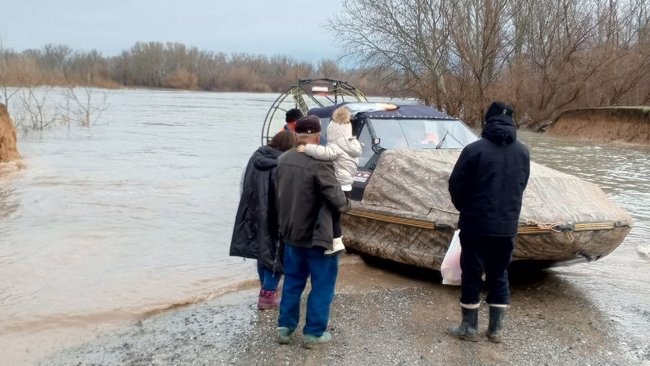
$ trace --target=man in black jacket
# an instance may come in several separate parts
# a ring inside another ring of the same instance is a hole
[[[500,342],[504,314],[509,302],[509,289],[507,269],[512,257],[522,203],[522,197],[530,174],[530,161],[528,149],[516,139],[516,129],[512,117],[514,112],[511,106],[500,102],[494,102],[489,107],[485,116],[485,123],[482,133],[482,139],[468,145],[464,148],[451,174],[449,181],[449,190],[453,204],[460,212],[459,225],[462,250],[460,262],[462,271],[461,284],[462,323],[457,327],[448,327],[448,333],[463,340],[478,341],[478,312],[482,282],[481,278],[484,271],[489,292],[485,300],[490,306],[487,336],[491,342]]]
[[[311,276],[311,289],[307,302],[306,321],[303,330],[305,347],[310,348],[329,343],[332,335],[326,330],[338,272],[338,256],[324,256],[324,250],[331,245],[333,238],[331,215],[330,210],[346,211],[350,205],[336,179],[332,163],[328,161],[319,161],[294,149],[285,153],[279,158],[277,168],[277,192],[280,233],[285,243],[284,264],[285,277],[278,321],[278,343],[288,344],[298,324],[300,313],[300,300],[308,278]],[[296,135],[298,144],[318,144],[321,129],[319,117],[313,116],[304,116],[296,124]]]

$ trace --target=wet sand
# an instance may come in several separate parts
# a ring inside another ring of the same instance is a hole
[[[616,335],[615,325],[572,285],[553,274],[540,273],[533,278],[512,275],[512,305],[506,318],[504,343],[494,345],[483,336],[478,343],[461,341],[445,334],[446,327],[460,322],[459,288],[439,285],[438,273],[397,266],[385,271],[385,263],[367,263],[354,255],[346,255],[342,261],[330,322],[333,341],[327,348],[308,350],[301,347],[302,336],[297,331],[290,345],[278,345],[274,337],[278,310],[260,311],[256,309],[257,289],[252,285],[206,302],[158,314],[98,337],[90,342],[57,351],[38,361],[43,365],[408,365],[634,365],[650,363],[650,358],[640,358],[626,349],[620,337]],[[482,306],[480,314],[480,332],[484,332],[487,326],[487,308]]]

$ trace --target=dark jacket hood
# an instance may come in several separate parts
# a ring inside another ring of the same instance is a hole
[[[262,170],[267,170],[277,166],[277,158],[283,153],[280,151],[272,148],[266,145],[259,148],[254,154],[252,158],[253,162],[255,168]]]
[[[491,141],[496,144],[503,145],[507,145],[516,141],[517,130],[511,117],[503,114],[499,115],[493,116],[486,120],[485,126],[483,128],[481,136]]]

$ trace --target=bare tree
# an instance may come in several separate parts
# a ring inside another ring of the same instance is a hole
[[[340,75],[341,71],[338,66],[336,62],[332,60],[322,60],[318,63],[318,67],[317,74],[320,76],[327,78],[333,78]]]
[[[63,67],[65,78],[68,83],[90,86],[101,86],[110,85],[109,77],[109,63],[98,50],[92,50],[89,52],[78,51],[69,56]]]
[[[99,92],[89,87],[70,87],[65,89],[62,94],[63,98],[63,103],[59,106],[62,121],[67,124],[74,122],[84,127],[88,127],[98,121],[109,106],[107,102],[107,96],[106,92]]]
[[[52,125],[59,120],[60,112],[57,106],[52,104],[50,99],[51,87],[38,88],[31,86],[21,88],[19,95],[19,104],[16,109],[17,113],[14,119],[17,127],[22,127],[23,129],[42,130]]]
[[[449,66],[449,28],[443,15],[447,1],[408,0],[404,1],[382,0],[363,0],[344,2],[344,13],[332,20],[332,28],[347,56],[358,62],[360,66],[377,71],[386,85],[395,85],[399,80],[400,90],[391,90],[395,94],[399,94],[418,97],[428,104],[447,109],[448,89],[446,76]]]
[[[513,8],[509,6],[510,0],[472,0],[453,2],[445,14],[448,18],[447,23],[451,25],[452,53],[460,62],[455,71],[461,75],[463,80],[470,80],[470,85],[466,85],[464,89],[468,91],[464,96],[465,100],[463,117],[478,124],[482,119],[483,109],[488,102],[486,94],[501,73],[501,69],[512,49],[512,35],[506,31],[513,16]]]
[[[140,85],[152,87],[162,87],[165,76],[165,69],[164,44],[157,42],[153,42],[145,43],[139,42],[131,48],[129,52],[124,52],[123,57],[126,64],[124,68],[125,73],[124,82],[127,85]]]

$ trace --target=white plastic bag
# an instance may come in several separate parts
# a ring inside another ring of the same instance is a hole
[[[461,272],[460,262],[461,248],[459,236],[460,230],[456,230],[454,234],[451,242],[443,260],[440,271],[442,276],[442,284],[446,285],[461,286]]]

